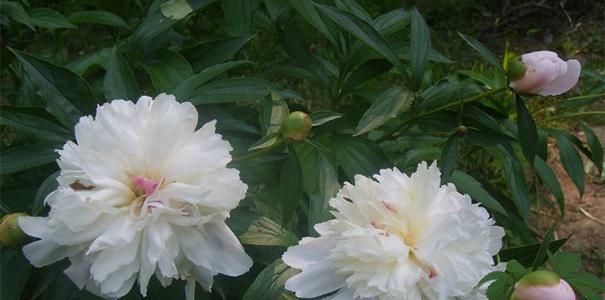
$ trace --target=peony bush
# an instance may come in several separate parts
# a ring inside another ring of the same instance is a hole
[[[554,235],[557,223],[544,233],[531,227],[532,209],[545,202],[560,210],[560,221],[564,221],[565,196],[550,161],[547,143],[554,142],[565,171],[582,196],[585,186],[584,157],[602,174],[604,148],[592,129],[582,123],[583,136],[534,117],[532,103],[572,95],[587,68],[576,59],[562,60],[556,52],[544,50],[517,55],[507,50],[498,56],[474,37],[458,33],[476,67],[469,71],[431,45],[431,30],[417,6],[403,6],[376,14],[354,0],[321,1],[303,0],[224,1],[158,0],[149,3],[124,1],[108,4],[75,4],[72,14],[23,1],[1,1],[2,25],[10,39],[2,48],[2,71],[13,84],[2,97],[0,124],[8,135],[1,153],[2,195],[0,299],[282,299],[387,300],[488,299],[493,300],[600,299],[605,287],[596,275],[581,271],[581,255],[560,250],[575,238]],[[603,112],[573,112],[563,104],[552,119],[599,115]],[[46,40],[28,38],[54,37],[60,51],[46,49]],[[434,71],[441,65],[449,71],[439,79]],[[548,200],[538,195],[538,189],[549,191]],[[600,97],[588,94],[573,98],[582,100]]]

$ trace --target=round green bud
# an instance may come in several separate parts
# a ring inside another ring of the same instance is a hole
[[[5,215],[0,221],[0,247],[11,247],[19,245],[27,240],[27,236],[21,229],[18,224],[18,218],[27,215],[24,213],[12,213],[14,214]]]
[[[520,79],[524,76],[526,72],[526,68],[525,64],[521,61],[520,57],[517,56],[507,60],[504,67],[506,71],[507,75],[511,80],[515,81]]]
[[[538,270],[540,271],[535,271],[528,273],[518,281],[517,285],[534,286],[540,285],[543,286],[552,286],[558,284],[560,280],[560,276],[556,273],[550,271],[544,270]]]
[[[304,112],[296,111],[289,114],[284,120],[281,125],[280,131],[285,142],[289,144],[297,143],[305,140],[308,136],[310,132],[312,126],[312,122],[310,116]]]
[[[465,136],[467,134],[468,130],[467,126],[461,125],[456,128],[456,134],[461,137]]]

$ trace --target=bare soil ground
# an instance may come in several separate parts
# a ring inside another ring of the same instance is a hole
[[[556,238],[570,237],[562,249],[583,254],[584,266],[585,270],[594,274],[605,280],[605,176],[598,177],[595,166],[587,168],[589,172],[586,177],[586,184],[584,196],[581,200],[579,192],[565,171],[560,162],[555,144],[550,146],[549,163],[555,172],[561,184],[565,197],[565,216],[556,231]],[[538,211],[534,211],[532,224],[540,229],[540,232],[544,232],[559,218],[560,214],[558,206],[541,205]],[[605,127],[594,128],[602,143],[605,143]],[[544,190],[540,195],[548,195]],[[585,166],[591,165],[586,160]]]

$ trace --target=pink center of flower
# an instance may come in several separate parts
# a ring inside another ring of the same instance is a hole
[[[142,176],[136,176],[132,179],[136,190],[138,191],[142,191],[143,194],[148,197],[154,194],[154,193],[162,181],[161,179],[149,179]]]

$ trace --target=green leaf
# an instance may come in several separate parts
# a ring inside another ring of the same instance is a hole
[[[414,100],[414,95],[405,86],[396,86],[398,87],[393,87],[387,90],[376,99],[362,117],[357,126],[355,136],[363,134],[382,125],[402,112],[403,112],[410,108]]]
[[[459,138],[457,133],[453,133],[447,140],[442,151],[440,162],[440,169],[442,174],[441,179],[443,183],[448,182],[449,178],[457,168],[458,156]]]
[[[0,109],[0,125],[8,126],[14,128],[16,131],[25,133],[47,141],[64,142],[72,136],[69,130],[48,119],[25,113],[19,112],[19,107],[1,106]]]
[[[261,102],[260,110],[259,115],[260,119],[261,133],[264,135],[276,133],[280,128],[284,119],[286,118],[289,113],[289,109],[287,103],[277,94],[272,92],[269,96],[265,97]]]
[[[509,215],[508,214],[502,205],[492,196],[484,189],[481,183],[471,176],[459,170],[455,170],[449,178],[449,179],[456,187],[460,192],[466,194],[470,195],[473,200],[480,203],[485,207],[491,211],[499,213],[505,216]]]
[[[350,33],[365,44],[376,51],[389,61],[395,66],[401,69],[402,67],[396,54],[386,40],[368,23],[362,19],[348,12],[325,5],[315,4],[320,10],[349,33]]]
[[[303,187],[302,189],[303,180],[302,167],[294,149],[291,148],[285,160],[280,173],[279,197],[283,216],[282,224],[287,224],[294,215],[303,197]]]
[[[177,20],[183,19],[193,11],[193,9],[187,0],[170,0],[161,4],[160,9],[162,15],[170,19]]]
[[[205,83],[226,72],[234,68],[247,64],[251,64],[251,61],[233,61],[231,62],[227,62],[211,66],[194,75],[190,77],[180,84],[178,86],[173,93],[177,99],[185,100],[192,94],[194,90],[198,88]]]
[[[532,265],[532,271],[534,271],[538,270],[547,259],[547,253],[551,243],[552,242],[554,238],[553,234],[555,229],[558,224],[554,223],[545,234],[544,239],[537,253]]]
[[[581,122],[581,127],[582,127],[586,137],[587,144],[590,150],[591,154],[591,159],[599,171],[599,176],[603,171],[603,149],[602,145],[597,136],[594,132],[585,122]]]
[[[39,187],[35,196],[34,200],[32,204],[32,215],[39,215],[44,209],[44,203],[46,196],[56,189],[57,189],[58,185],[57,179],[61,171],[56,171],[56,172],[47,177],[42,183]]]
[[[336,0],[335,3],[338,8],[349,12],[372,25],[373,19],[367,11],[358,3],[354,0]]]
[[[0,299],[5,300],[15,300],[24,299],[26,295],[22,295],[23,291],[26,286],[32,267],[20,250],[20,248],[3,248],[0,253],[0,262],[2,266],[2,271],[0,285],[3,289],[0,289]]]
[[[329,206],[328,202],[338,191],[340,187],[338,180],[338,175],[337,170],[333,163],[329,160],[325,152],[309,144],[300,144],[295,147],[302,166],[303,182],[303,189],[309,196],[310,200],[309,209],[309,231],[316,224],[330,219]]]
[[[72,14],[68,17],[69,21],[75,24],[90,23],[127,28],[129,28],[128,24],[121,18],[115,14],[107,11],[93,10],[87,11],[79,11]]]
[[[193,47],[184,49],[180,52],[192,63],[193,68],[196,72],[203,69],[222,63],[233,58],[237,52],[239,52],[255,35],[249,35],[251,36],[234,37],[224,38],[203,42]]]
[[[52,114],[66,127],[71,128],[78,120],[80,116],[93,113],[96,108],[98,101],[87,82],[83,78],[64,68],[55,65],[41,59],[19,51],[9,48],[21,62],[30,80],[33,80],[39,88],[43,98],[46,102],[47,110]]]
[[[160,49],[156,54],[154,58],[148,63],[144,65],[145,70],[150,74],[153,85],[161,92],[172,93],[179,85],[193,75],[193,69],[187,60],[180,53],[166,49]]]
[[[333,43],[336,44],[336,41],[331,30],[328,27],[317,11],[312,0],[287,0],[288,3],[308,22],[320,32]]]
[[[0,170],[0,175],[10,174],[36,167],[48,164],[53,162],[58,158],[58,154],[55,151],[57,145],[41,143],[39,144],[23,145],[9,148],[2,151],[0,160],[2,167]]]
[[[386,37],[399,31],[406,27],[410,22],[411,18],[409,13],[403,9],[396,9],[380,16],[375,19],[374,23],[374,27],[381,35]]]
[[[508,300],[509,296],[508,293],[512,288],[514,283],[512,277],[507,274],[507,276],[500,276],[497,280],[490,284],[487,289],[485,294],[489,300]]]
[[[137,50],[137,51],[150,45],[154,45],[153,40],[157,37],[166,32],[180,20],[184,18],[191,13],[204,8],[204,7],[217,1],[215,0],[171,0],[161,4],[161,6],[151,5],[146,18],[145,19],[132,36],[131,44],[129,45],[131,50]]]
[[[270,90],[278,94],[284,98],[297,98],[299,96],[288,90],[282,89],[266,81],[254,78],[231,78],[227,79],[214,81],[203,85],[195,90],[187,101],[191,102],[195,105],[215,103],[240,102],[243,101],[257,101],[268,95]]]
[[[281,246],[286,247],[298,244],[298,237],[293,233],[282,227],[277,223],[270,219],[242,208],[236,208],[230,212],[230,217],[226,222],[238,237],[243,244],[263,246]]]
[[[104,84],[105,96],[106,100],[121,99],[134,101],[141,96],[141,92],[138,86],[134,75],[129,67],[127,62],[115,48],[107,64],[106,71],[103,84]]]
[[[376,60],[371,60],[367,61],[358,67],[352,72],[349,75],[346,79],[343,84],[343,92],[347,92],[372,80],[377,79],[377,77],[389,71],[393,66],[387,61],[383,59],[378,59]]]
[[[326,67],[322,62],[319,57],[310,52],[304,42],[304,36],[297,30],[290,29],[286,31],[279,29],[277,30],[280,43],[285,51],[291,59],[295,61],[295,63],[308,70],[313,76],[315,80],[325,87],[327,87],[329,83],[329,73]]]
[[[253,16],[256,9],[261,2],[257,0],[223,0],[221,3],[223,9],[224,19],[224,23],[227,33],[233,36],[249,35],[252,31],[253,23]]]
[[[564,215],[565,202],[564,195],[559,182],[555,174],[551,168],[540,156],[536,156],[533,167],[534,172],[536,173],[542,182],[545,186],[555,198],[559,206],[561,214],[562,219]]]
[[[515,260],[511,260],[506,262],[506,268],[508,273],[512,275],[514,281],[518,281],[519,280],[528,273],[530,272],[530,270],[525,268],[525,267]]]
[[[496,148],[500,154],[500,163],[504,170],[505,180],[512,195],[513,201],[523,219],[526,220],[529,215],[529,209],[531,201],[531,196],[524,173],[523,169],[518,159],[512,150],[501,145],[496,147]]]
[[[505,262],[514,259],[516,260],[525,267],[531,267],[541,247],[541,243],[534,243],[527,245],[503,249],[498,254],[500,260]],[[550,243],[548,248],[550,252],[555,253],[567,240],[567,238],[554,241]],[[541,264],[545,262],[542,260]]]
[[[53,9],[44,7],[38,7],[36,8],[32,8],[29,12],[30,17],[32,22],[35,26],[40,27],[51,29],[58,29],[62,28],[69,29],[74,29],[78,27],[68,21],[63,14]]]
[[[80,58],[65,65],[65,69],[66,68],[77,74],[81,76],[91,73],[96,70],[100,68],[105,68],[108,62],[113,54],[113,48],[104,48],[97,51],[84,56]]]
[[[279,133],[275,132],[265,136],[260,139],[250,146],[248,150],[253,151],[275,146],[282,143],[283,142]]]
[[[553,260],[556,273],[563,277],[576,271],[582,266],[582,262],[581,255],[576,253],[572,253],[560,251],[554,256]]]
[[[30,17],[24,9],[20,3],[13,1],[0,1],[0,12],[4,15],[12,19],[16,22],[25,25],[31,29],[35,31],[33,23]]]
[[[557,147],[559,150],[561,161],[565,170],[576,186],[578,190],[581,198],[584,192],[585,186],[584,182],[585,174],[582,161],[577,151],[574,147],[572,141],[570,141],[566,135],[562,134],[558,131],[554,131],[554,136],[557,141]]]
[[[517,124],[518,130],[519,140],[523,153],[528,160],[531,166],[533,165],[536,154],[537,149],[538,135],[536,126],[534,121],[530,113],[527,109],[523,100],[519,95],[515,95],[516,104],[517,112]]]
[[[284,293],[289,293],[284,287],[286,280],[298,273],[298,270],[291,268],[279,259],[269,265],[262,271],[257,276],[244,295],[242,299],[245,300],[270,299],[280,299]]]
[[[311,114],[310,117],[312,121],[312,126],[319,126],[336,119],[342,118],[340,117],[344,116],[342,114],[329,111],[316,111]]]
[[[388,167],[390,164],[382,152],[381,148],[377,146],[374,142],[361,138],[339,137],[332,144],[332,149],[336,158],[338,166],[342,169],[345,174],[350,180],[354,180],[354,176],[358,174],[367,176],[371,176],[377,173],[380,169]]]
[[[37,283],[32,296],[31,299],[35,299],[48,289],[49,285],[57,279],[61,274],[68,266],[68,260],[64,260],[59,262],[58,262],[40,269],[40,276],[37,281]],[[43,297],[44,300],[47,297]]]
[[[491,65],[501,72],[505,74],[504,70],[500,64],[499,61],[491,51],[484,45],[473,38],[462,33],[458,33],[465,41],[468,45],[475,49],[480,55],[484,61]]]
[[[411,64],[412,84],[413,90],[418,90],[419,88],[429,61],[429,56],[431,49],[430,31],[425,21],[416,8],[413,8],[411,12]]]

